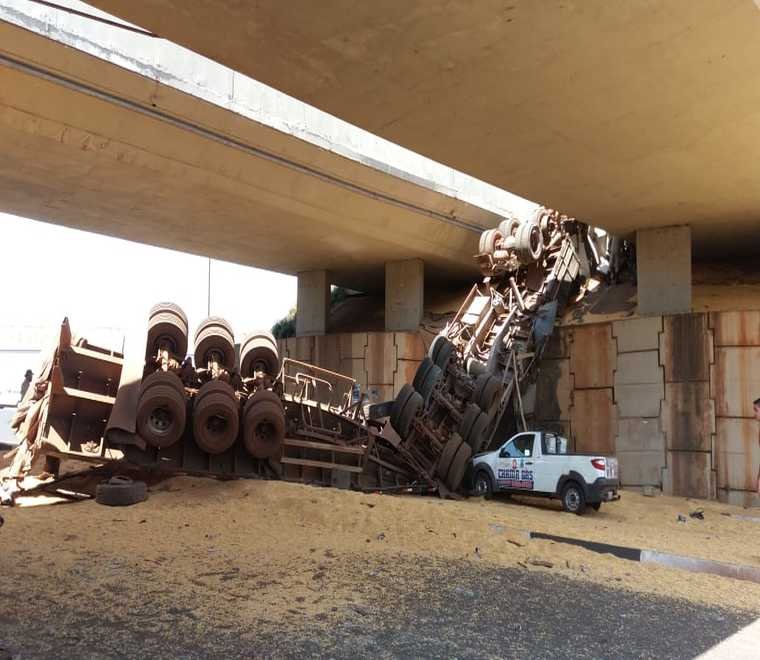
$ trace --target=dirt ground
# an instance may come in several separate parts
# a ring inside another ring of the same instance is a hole
[[[740,518],[754,512],[713,502],[647,496],[625,491],[621,501],[603,505],[601,512],[580,516],[561,513],[557,503],[531,499],[446,501],[431,497],[367,494],[271,481],[219,481],[178,476],[153,487],[147,501],[128,508],[110,508],[89,502],[1,510],[6,522],[0,530],[0,563],[9,591],[4,591],[4,604],[12,608],[18,599],[49,598],[65,593],[86,601],[120,588],[124,572],[133,577],[156,608],[191,607],[208,626],[231,618],[256,626],[280,624],[284,619],[305,615],[329,618],[338,604],[361,604],[379,585],[356,583],[352,576],[367,563],[392,566],[398,556],[420,561],[459,560],[492,566],[550,573],[641,594],[668,596],[696,603],[760,612],[760,585],[631,562],[548,541],[526,539],[527,530],[760,566],[760,521]],[[238,577],[256,587],[256,600],[246,600],[243,609],[235,596]],[[705,520],[690,519],[688,513],[702,507]],[[535,559],[551,563],[551,567],[533,565]],[[676,521],[679,513],[687,517],[686,523]]]

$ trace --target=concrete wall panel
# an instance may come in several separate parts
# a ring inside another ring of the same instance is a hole
[[[670,382],[705,381],[709,379],[709,368],[711,353],[711,345],[707,314],[681,314],[673,316],[664,316],[664,331],[661,337],[660,352],[660,360],[665,369],[665,381]]]
[[[716,412],[717,416],[732,417],[753,417],[753,401],[760,397],[760,347],[718,347],[715,352],[715,361],[711,369],[711,380],[712,394],[715,400]]]
[[[368,382],[365,359],[343,358],[340,365],[340,373],[350,377],[357,381],[362,390],[366,391]]]
[[[394,398],[394,386],[381,384],[374,385],[375,384],[367,386],[366,390],[368,399],[371,404],[388,401]]]
[[[340,333],[340,354],[343,359],[347,358],[364,359],[367,345],[367,333]]]
[[[717,418],[716,423],[715,458],[717,475],[717,488],[722,489],[755,491],[758,468],[760,464],[760,430],[758,422],[753,419],[729,419]]]
[[[314,336],[314,364],[322,368],[337,372],[339,372],[341,359],[340,350],[340,335],[334,335]]]
[[[663,465],[665,457],[665,438],[658,418],[633,418],[629,419],[619,419],[617,429],[616,448],[618,452],[660,452]]]
[[[571,412],[571,422],[577,451],[597,452],[607,454],[614,454],[615,449],[614,440],[616,425],[616,413],[611,388],[603,389],[575,390],[573,405]]]
[[[660,415],[662,398],[664,398],[664,383],[654,383],[652,384],[640,384],[620,385],[615,387],[615,400],[620,417],[655,417]]]
[[[613,386],[613,375],[616,365],[616,346],[611,334],[611,324],[600,324],[573,328],[572,342],[570,347],[571,371],[574,377],[574,388],[597,388]]]
[[[691,251],[691,230],[689,226],[671,226],[636,231],[636,249],[638,291],[637,296],[639,313],[643,315],[688,313],[691,308],[691,288],[692,284],[691,269],[692,258]]]
[[[616,339],[618,353],[649,350],[657,350],[659,346],[659,336],[663,328],[662,316],[654,316],[613,322],[613,335]]]
[[[659,362],[659,357],[657,349],[652,351],[643,351],[619,354],[617,358],[617,367],[615,373],[615,387],[622,384],[663,384],[663,370]]]
[[[550,337],[544,350],[544,357],[554,359],[570,357],[570,345],[572,332],[572,328],[562,327],[558,327]]]
[[[540,420],[569,420],[572,401],[572,378],[570,374],[570,359],[543,359],[540,365],[536,386],[536,418]]]
[[[421,361],[403,360],[398,360],[396,370],[394,374],[393,393],[393,398],[395,396],[404,384],[412,382]]]
[[[372,384],[378,384],[393,385],[397,359],[393,333],[377,332],[367,333],[366,364],[368,381]]]
[[[663,489],[666,494],[686,497],[707,498],[714,497],[714,482],[711,472],[710,452],[680,451],[668,451],[667,456],[667,468],[663,472]]]
[[[715,416],[713,403],[709,398],[709,383],[667,383],[665,398],[662,407],[662,427],[666,435],[668,450],[710,451],[712,446],[712,435],[715,431],[714,424]]]
[[[634,452],[618,451],[619,471],[622,486],[655,486],[660,487],[662,483],[662,472],[665,465],[665,452]]]
[[[420,361],[426,356],[426,351],[424,342],[421,333],[417,332],[397,332],[393,335],[396,346],[396,354],[398,359]]]
[[[711,314],[711,325],[713,329],[715,346],[760,346],[760,310],[740,311],[718,312]]]

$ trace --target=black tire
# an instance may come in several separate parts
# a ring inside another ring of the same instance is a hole
[[[582,488],[576,481],[570,481],[565,484],[562,490],[561,497],[562,507],[564,511],[580,515],[584,513],[586,506],[585,496]]]
[[[432,364],[421,386],[418,390],[423,400],[423,405],[426,409],[429,404],[432,393],[436,387],[438,387],[443,378],[443,371],[436,365]]]
[[[442,452],[436,467],[436,474],[441,480],[445,480],[449,470],[452,461],[463,441],[461,437],[457,433],[453,433],[449,438]]]
[[[481,233],[479,244],[479,254],[484,254],[493,255],[496,250],[496,243],[501,240],[502,236],[500,231],[496,228],[487,230]]]
[[[255,458],[260,459],[274,458],[279,455],[285,435],[286,429],[285,413],[279,397],[271,391],[261,390],[254,393],[246,402],[243,412],[243,439],[245,447],[249,454]]]
[[[253,377],[256,371],[261,371],[273,377],[278,375],[280,368],[280,358],[276,340],[272,334],[266,331],[259,331],[246,336],[240,348],[240,373],[243,378]]]
[[[496,402],[501,394],[501,384],[499,380],[493,376],[487,375],[480,392],[478,400],[476,402],[483,411],[486,412],[490,411],[493,406]]]
[[[543,255],[543,237],[539,225],[532,222],[525,222],[518,227],[515,234],[516,246],[516,253],[521,262],[525,264],[537,261]]]
[[[193,412],[193,436],[197,445],[204,451],[210,454],[219,454],[230,448],[234,443],[238,435],[240,414],[238,401],[235,396],[233,388],[227,383],[217,380],[207,382],[201,386],[195,400]]]
[[[409,434],[413,420],[423,407],[423,398],[418,392],[414,392],[408,397],[407,401],[399,415],[397,431],[401,438],[405,439]]]
[[[415,390],[420,391],[426,377],[431,367],[435,366],[431,358],[426,356],[419,365],[415,374],[412,384]]]
[[[218,353],[222,366],[229,370],[235,369],[235,352],[233,331],[227,321],[220,317],[208,317],[198,327],[195,334],[195,340],[194,359],[196,368],[205,368],[210,360],[212,353]]]
[[[591,508],[595,511],[597,512],[600,510],[601,506],[601,502],[596,502],[598,503],[594,503],[590,504]]]
[[[436,357],[438,352],[446,339],[443,335],[438,335],[434,337],[428,350],[428,356],[435,364]]]
[[[398,433],[399,417],[408,399],[415,390],[413,386],[407,383],[408,384],[403,385],[398,394],[391,408],[390,422],[393,427]]]
[[[520,221],[516,218],[509,218],[500,222],[499,226],[499,230],[503,237],[506,238],[513,236],[514,231],[519,227]]]
[[[471,459],[472,451],[470,447],[467,443],[463,442],[457,451],[452,461],[447,475],[446,482],[447,487],[452,491],[456,491],[460,488]]]
[[[129,477],[117,475],[104,482],[97,485],[95,498],[97,503],[109,506],[128,506],[145,500],[147,496],[147,487],[145,483],[141,481],[134,481]]]
[[[455,347],[453,343],[444,337],[442,342],[440,342],[440,346],[433,360],[435,364],[445,371],[451,359],[455,352]]]
[[[493,493],[493,484],[490,475],[484,470],[480,470],[475,474],[473,486],[473,494],[478,497],[483,497],[486,499],[490,499]]]
[[[473,403],[469,403],[466,407],[457,431],[462,439],[466,440],[468,437],[473,424],[481,413],[480,407]]]
[[[465,440],[471,448],[473,455],[483,450],[483,447],[486,441],[486,433],[489,421],[488,416],[481,412],[473,423]]]
[[[142,381],[137,407],[136,424],[137,432],[147,444],[154,447],[163,448],[175,444],[180,438],[184,430],[186,421],[186,404],[183,385],[178,376],[171,372],[160,371],[151,374]]]
[[[178,305],[168,302],[155,304],[149,312],[148,329],[146,347],[146,361],[151,361],[156,355],[161,344],[169,345],[169,351],[181,362],[187,354],[188,342],[188,322],[185,313]]]

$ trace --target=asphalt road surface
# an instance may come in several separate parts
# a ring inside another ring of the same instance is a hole
[[[243,629],[232,620],[227,628],[209,627],[182,604],[160,613],[148,602],[141,602],[139,593],[124,595],[137,603],[126,616],[101,615],[99,603],[38,601],[29,604],[29,616],[9,618],[0,611],[0,658],[179,657],[292,657],[485,658],[693,658],[756,619],[752,614],[602,587],[552,574],[550,570],[500,569],[470,561],[451,562],[399,559],[393,567],[397,577],[376,597],[362,605],[336,603],[334,620],[304,617],[298,625],[288,624],[280,630]],[[385,567],[367,562],[358,570],[357,579],[382,581]],[[399,572],[407,571],[410,580],[398,579]],[[0,604],[5,600],[0,579]],[[254,587],[249,598],[256,599]]]

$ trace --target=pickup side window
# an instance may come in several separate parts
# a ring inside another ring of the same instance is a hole
[[[534,438],[534,433],[526,433],[518,435],[514,438],[503,447],[500,453],[501,457],[521,458],[530,457],[532,454]]]

